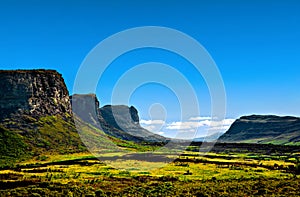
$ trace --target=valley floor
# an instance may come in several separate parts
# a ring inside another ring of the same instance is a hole
[[[225,151],[213,151],[206,154],[199,154],[196,146],[192,146],[180,156],[157,152],[158,158],[168,158],[174,162],[168,163],[163,160],[150,161],[145,157],[136,157],[139,153],[125,153],[118,152],[102,154],[100,160],[87,153],[67,155],[44,155],[28,161],[11,166],[2,167],[0,171],[0,196],[300,196],[299,157],[299,152],[283,152],[277,151],[270,153],[266,151],[255,151],[249,152],[229,148]]]

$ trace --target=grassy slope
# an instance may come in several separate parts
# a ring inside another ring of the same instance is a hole
[[[24,159],[28,157],[29,156],[27,151],[29,147],[25,142],[22,136],[16,133],[8,131],[8,130],[0,126],[0,166],[3,165],[7,165],[13,162],[17,159]]]
[[[40,118],[37,120],[31,120],[31,126],[11,129],[7,129],[3,127],[0,127],[0,151],[1,155],[0,160],[0,166],[12,165],[16,162],[26,159],[37,157],[44,155],[73,154],[71,153],[87,152],[88,150],[82,141],[88,140],[90,150],[98,149],[97,152],[107,152],[124,150],[124,149],[128,150],[143,151],[151,149],[151,147],[138,144],[118,139],[107,135],[102,131],[84,122],[75,116],[76,120],[80,125],[77,129],[71,119],[66,120],[59,116],[46,116]],[[11,119],[11,124],[18,125],[18,122],[14,122]]]

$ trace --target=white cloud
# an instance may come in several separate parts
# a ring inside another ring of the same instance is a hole
[[[161,120],[140,120],[140,124],[148,125],[161,124],[159,125],[165,124],[165,121]]]
[[[203,118],[205,117],[201,117],[202,119],[201,121],[188,121],[178,122],[174,122],[167,124],[166,129],[173,130],[191,130],[195,131],[197,128],[201,127],[205,127],[209,129],[210,130],[223,130],[228,129],[231,124],[236,120],[234,119],[225,119],[222,121],[214,121],[206,119]],[[197,118],[190,118],[189,120],[195,119],[199,119],[200,120],[200,117],[196,117]]]
[[[210,135],[211,134],[220,132],[222,133],[229,129],[230,125],[236,120],[227,118],[222,121],[216,121],[211,119],[211,117],[192,117],[185,121],[177,121],[168,123],[163,120],[141,120],[140,123],[144,128],[154,133],[156,133],[162,135],[170,135],[170,133],[174,133],[178,138],[192,138],[196,137],[194,135],[200,136],[204,136],[208,135],[208,131]]]
[[[190,121],[194,121],[205,120],[209,120],[212,118],[210,117],[206,116],[208,117],[193,117],[189,118]]]
[[[188,121],[186,122],[174,122],[167,124],[166,129],[175,130],[186,130],[196,128],[201,126],[205,126],[203,124],[205,123],[198,122]]]

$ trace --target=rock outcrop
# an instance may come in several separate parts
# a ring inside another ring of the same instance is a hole
[[[12,159],[22,158],[25,154],[29,157],[38,155],[45,152],[58,153],[69,153],[78,152],[86,150],[83,144],[74,124],[71,106],[69,97],[69,93],[63,79],[62,75],[53,70],[17,70],[13,71],[0,71],[0,126],[2,134],[0,146],[6,147],[9,146],[10,149],[23,150],[18,152],[1,152],[2,156]],[[21,143],[23,149],[16,147],[10,147]],[[2,139],[5,133],[6,139]],[[15,142],[10,144],[6,142]]]
[[[244,116],[238,119],[234,122],[226,133],[219,138],[219,141],[224,142],[236,142],[259,143],[287,144],[300,143],[300,118],[288,116],[283,117],[271,115],[253,115],[249,116]]]
[[[140,126],[139,121],[138,111],[133,106],[129,107],[124,105],[107,105],[99,109],[99,102],[95,94],[76,94],[71,97],[72,109],[74,113],[83,120],[88,123],[101,129],[107,134],[124,140],[128,140],[138,142],[146,141],[151,142],[162,142],[166,141],[166,138],[155,134],[147,130]]]
[[[59,114],[63,116],[67,114],[71,114],[71,108],[69,98],[69,93],[62,77],[63,76],[56,71],[52,70],[28,70],[6,71],[1,70],[0,73],[0,121],[20,115],[24,114],[33,117],[39,117],[47,115],[55,115]]]

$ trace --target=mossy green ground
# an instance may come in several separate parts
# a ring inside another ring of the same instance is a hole
[[[122,140],[114,137],[108,136],[102,131],[84,122],[78,118],[74,117],[78,123],[76,128],[72,118],[63,118],[60,116],[47,116],[37,119],[27,116],[21,116],[25,121],[29,121],[28,125],[22,126],[19,122],[11,120],[9,121],[9,125],[15,125],[11,128],[5,128],[5,124],[0,124],[0,167],[13,165],[17,162],[42,155],[48,154],[55,155],[66,155],[89,151],[83,141],[88,141],[89,146],[89,150],[93,150],[94,148],[101,149],[101,153],[105,152],[126,151],[146,151],[155,149],[155,146],[142,145],[129,141]]]
[[[95,196],[250,196],[254,195],[263,196],[299,196],[300,178],[290,169],[297,164],[295,157],[281,157],[275,155],[271,157],[267,155],[232,153],[230,155],[223,153],[210,153],[201,156],[196,152],[186,151],[183,156],[179,156],[174,162],[166,163],[137,160],[118,160],[106,162],[99,160],[89,153],[78,153],[66,155],[45,155],[36,157],[28,161],[16,164],[13,168],[0,170],[0,192],[1,196]],[[106,158],[120,156],[128,153],[112,152],[101,155]],[[174,155],[163,155],[167,157],[174,157]],[[120,168],[110,167],[112,166],[117,166]],[[296,158],[298,153],[294,153]],[[202,161],[197,163],[192,161]]]

